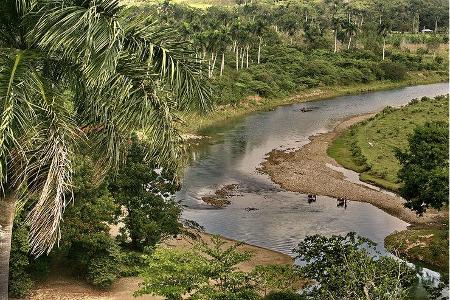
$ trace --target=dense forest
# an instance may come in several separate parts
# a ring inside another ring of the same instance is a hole
[[[136,19],[142,16],[153,15],[152,20],[177,30],[181,39],[190,41],[196,57],[204,67],[204,74],[213,81],[215,88],[215,98],[218,104],[236,103],[248,96],[277,97],[318,86],[368,83],[378,80],[403,80],[407,71],[431,70],[447,71],[448,62],[446,50],[440,46],[448,42],[448,3],[444,1],[381,1],[284,1],[269,3],[253,1],[226,7],[212,6],[205,9],[198,9],[166,1],[160,4],[144,4],[129,9],[130,19]],[[432,29],[434,34],[420,33],[424,28]]]

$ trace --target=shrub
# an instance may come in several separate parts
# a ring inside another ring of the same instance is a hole
[[[13,297],[22,298],[28,294],[33,284],[29,268],[30,263],[28,253],[31,250],[28,242],[28,229],[20,222],[18,217],[15,221],[14,226],[11,247],[9,287],[9,294]]]
[[[407,69],[402,65],[398,63],[387,61],[383,61],[385,62],[380,63],[380,67],[384,74],[383,78],[386,79],[395,81],[399,81],[405,79],[407,73]]]
[[[88,282],[98,287],[102,288],[106,288],[110,286],[121,275],[119,271],[118,273],[120,260],[119,251],[121,250],[113,246],[106,250],[108,254],[106,255],[99,255],[91,259],[88,266],[86,277]]]
[[[64,216],[64,221],[61,226],[62,237],[59,248],[54,251],[53,256],[68,263],[73,274],[84,278],[91,284],[104,288],[110,285],[120,274],[120,249],[117,243],[109,234],[110,224],[115,224],[120,213],[120,208],[115,202],[108,190],[106,182],[98,183],[95,176],[94,164],[91,158],[85,155],[78,155],[74,175],[74,204],[67,207]]]

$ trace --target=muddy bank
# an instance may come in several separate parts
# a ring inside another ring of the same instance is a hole
[[[332,169],[326,165],[340,166],[334,160],[327,155],[327,149],[332,140],[350,126],[373,116],[375,114],[366,114],[346,119],[338,124],[333,131],[315,136],[310,138],[311,142],[300,149],[293,152],[285,152],[278,150],[273,150],[262,164],[261,170],[269,175],[271,179],[282,187],[290,191],[328,196],[337,198],[342,197],[354,201],[367,202],[404,221],[413,224],[419,224],[440,223],[446,218],[445,213],[438,213],[430,211],[420,218],[413,212],[403,206],[405,200],[399,197],[369,188],[365,186],[348,181],[341,172]]]
[[[149,300],[159,300],[165,298],[148,295],[141,296],[137,298],[133,297],[133,292],[137,290],[141,279],[137,277],[120,278],[110,289],[104,290],[97,289],[80,280],[75,279],[66,275],[62,275],[57,272],[53,272],[48,279],[37,284],[31,295],[24,299],[31,300],[101,300],[105,299],[122,300],[132,300],[136,299]],[[256,265],[273,264],[290,264],[294,262],[290,256],[274,251],[251,245],[244,244],[239,248],[243,251],[250,251],[253,255],[250,260],[239,265],[239,269],[246,271],[251,271]],[[163,247],[186,249],[193,247],[193,242],[190,238],[181,237],[168,240],[160,246]],[[211,235],[204,233],[200,233],[200,237],[206,242],[209,243]],[[229,244],[237,242],[232,240],[226,239]]]

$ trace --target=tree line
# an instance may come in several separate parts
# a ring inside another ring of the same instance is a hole
[[[386,37],[393,32],[408,33],[418,33],[424,28],[432,29],[435,34],[448,32],[448,2],[443,0],[388,1],[384,0],[360,0],[356,1],[330,0],[316,1],[301,1],[254,2],[228,7],[213,6],[204,10],[165,1],[160,4],[130,8],[129,13],[131,18],[142,13],[154,15],[160,22],[172,28],[176,28],[183,39],[191,41],[198,59],[207,66],[208,77],[223,74],[226,59],[232,59],[236,70],[248,68],[250,64],[261,64],[261,48],[275,41],[304,46],[310,49],[322,48],[331,50],[335,53],[341,50],[359,47],[366,39],[377,39],[383,50],[382,59],[385,59]],[[226,55],[227,51],[234,55]]]

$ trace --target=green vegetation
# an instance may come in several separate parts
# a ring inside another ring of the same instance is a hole
[[[397,191],[401,188],[402,184],[398,174],[401,167],[400,163],[396,157],[395,149],[399,149],[403,151],[408,148],[408,138],[413,132],[417,125],[422,125],[431,120],[438,121],[447,122],[448,114],[448,97],[441,96],[434,99],[424,98],[421,101],[415,100],[408,105],[398,109],[388,107],[374,117],[356,125],[344,132],[341,136],[334,140],[328,150],[328,154],[332,157],[340,164],[347,168],[361,173],[361,180],[373,183],[387,189]]]
[[[30,252],[36,257],[49,252],[61,237],[59,225],[66,207],[73,199],[73,176],[80,148],[85,147],[89,149],[96,173],[95,184],[101,184],[101,176],[121,163],[129,145],[129,138],[133,132],[145,132],[148,143],[148,151],[154,165],[175,169],[182,150],[180,137],[177,130],[178,113],[189,110],[207,110],[210,106],[209,86],[201,73],[201,65],[192,58],[189,45],[179,41],[177,35],[154,23],[146,22],[150,16],[143,16],[142,20],[133,22],[124,16],[124,8],[115,0],[70,0],[66,1],[28,0],[5,0],[0,7],[0,227],[0,299],[8,299],[9,260],[16,208],[27,200],[27,217]],[[100,227],[97,233],[82,225],[84,232],[78,236],[83,245],[71,245],[87,251],[86,246],[96,250],[74,257],[86,273],[88,280],[102,286],[110,284],[118,274],[110,270],[113,265],[106,261],[115,256],[116,251],[105,228]],[[95,199],[100,213],[111,203],[108,195]],[[91,222],[103,218],[102,214],[96,214]],[[87,205],[80,214],[91,208]]]
[[[282,289],[291,293],[295,291],[295,284],[299,279],[298,274],[291,265],[279,266],[260,266],[253,272],[245,272],[238,269],[237,265],[249,260],[252,254],[238,249],[240,244],[229,245],[218,236],[213,236],[210,245],[202,241],[197,244],[194,249],[185,251],[167,248],[159,249],[151,256],[147,257],[147,264],[142,274],[144,281],[140,288],[134,295],[150,294],[163,296],[170,300],[193,299],[237,299],[256,299],[261,299],[257,291],[267,292]]]
[[[428,207],[439,209],[448,206],[449,186],[449,153],[448,155],[449,143],[448,122],[444,121],[439,122],[433,121],[416,127],[413,134],[408,138],[409,144],[408,150],[402,151],[397,149],[396,155],[402,166],[398,174],[399,179],[404,183],[400,190],[400,195],[407,200],[406,206],[420,214],[426,211]]]
[[[423,213],[428,207],[439,208],[448,207],[448,96],[439,96],[432,99],[424,97],[420,100],[415,99],[405,106],[397,109],[388,107],[374,117],[358,124],[347,130],[332,143],[328,149],[328,154],[345,167],[360,173],[361,180],[374,183],[384,188],[397,191],[407,200],[406,206],[418,213]],[[399,255],[413,262],[420,262],[448,275],[448,228],[445,224],[442,228],[430,228],[412,229],[392,234],[385,239],[386,247],[392,251],[398,251]]]
[[[147,145],[133,137],[127,156],[127,162],[120,167],[116,174],[112,173],[105,180],[98,182],[95,162],[89,154],[77,154],[74,169],[74,202],[67,206],[61,228],[61,238],[59,246],[48,256],[43,256],[36,259],[29,254],[30,246],[28,242],[28,228],[22,218],[17,218],[12,243],[14,251],[11,257],[11,269],[10,294],[17,297],[27,294],[32,286],[34,279],[45,277],[49,271],[60,268],[97,287],[107,288],[119,278],[123,276],[136,276],[143,264],[142,253],[151,253],[158,242],[168,236],[178,234],[182,228],[179,219],[181,211],[179,205],[171,199],[176,188],[172,183],[171,175],[165,171],[164,177],[155,172],[155,167],[145,156]],[[111,234],[111,228],[120,233],[117,237]],[[23,210],[21,215],[25,216],[27,212]]]
[[[301,273],[307,278],[313,279],[318,283],[307,293],[315,299],[407,299],[416,279],[415,271],[402,262],[391,257],[384,256],[378,257],[374,247],[374,243],[353,233],[349,233],[344,236],[337,236],[325,237],[317,235],[306,237],[295,250],[298,259],[307,262],[306,266],[300,268]]]
[[[191,42],[196,57],[205,69],[205,74],[213,85],[213,98],[217,109],[206,117],[188,113],[185,117],[190,121],[180,127],[186,132],[195,132],[215,123],[256,110],[269,109],[277,105],[362,91],[375,90],[415,84],[424,84],[448,80],[448,50],[446,34],[434,34],[427,38],[417,30],[420,22],[420,29],[437,20],[444,27],[448,12],[431,10],[430,6],[439,5],[443,8],[447,3],[432,3],[420,1],[411,5],[402,1],[394,3],[379,0],[375,3],[370,1],[352,2],[336,1],[332,2],[318,1],[301,3],[285,1],[275,3],[267,2],[238,3],[232,7],[213,6],[203,10],[181,5],[176,2],[164,2],[130,7],[127,13],[130,19],[149,14],[168,27],[176,29],[183,38]],[[405,19],[397,19],[394,11],[402,11],[409,23],[405,27]],[[409,33],[390,33],[395,31],[412,31]],[[420,45],[418,49],[409,50],[414,45]]]
[[[378,257],[379,253],[374,252],[374,243],[353,233],[342,236],[332,236],[328,238],[316,235],[306,237],[295,250],[297,257],[305,262],[305,266],[277,265],[258,266],[251,272],[240,271],[236,266],[250,258],[248,253],[240,252],[238,245],[228,246],[218,237],[213,238],[211,246],[203,243],[190,251],[183,251],[167,248],[158,250],[153,256],[149,256],[143,273],[144,283],[135,295],[151,294],[165,296],[168,300],[191,299],[274,299],[278,300],[327,299],[331,297],[338,299],[407,299],[416,282],[416,272],[405,263],[390,257]],[[296,293],[301,275],[311,280],[300,294]]]
[[[126,211],[121,221],[125,224],[120,230],[120,235],[117,239],[121,240],[122,244],[135,251],[145,252],[154,248],[157,243],[168,236],[178,234],[181,229],[179,218],[181,211],[180,207],[172,198],[176,188],[172,180],[173,175],[163,170],[158,175],[154,165],[150,164],[146,158],[148,145],[139,142],[136,136],[133,136],[131,145],[126,159],[126,163],[120,169],[117,175],[110,181],[109,188],[114,198],[117,202]]]
[[[153,293],[177,300],[187,293],[198,299],[301,299],[293,290],[300,271],[290,266],[264,266],[249,272],[238,271],[236,265],[248,259],[248,254],[238,252],[235,247],[221,249],[224,245],[217,237],[211,246],[203,244],[191,252],[154,250],[162,239],[180,232],[180,206],[172,200],[178,169],[185,153],[179,130],[195,129],[258,109],[268,109],[277,105],[365,91],[448,80],[447,34],[448,2],[443,0],[392,1],[386,0],[281,1],[177,0],[204,9],[198,9],[167,1],[146,3],[126,8],[114,0],[6,0],[0,7],[0,284],[0,299],[7,299],[9,293],[16,296],[26,295],[36,277],[41,278],[58,265],[99,288],[108,288],[118,277],[138,274],[144,262],[141,254],[146,254],[145,282],[138,294]],[[348,279],[344,284],[335,277],[322,278],[309,273],[309,277],[340,294],[341,284],[360,297],[362,292],[383,300],[391,281],[382,284],[357,268],[366,263],[368,270],[398,284],[393,291],[401,298],[409,284],[409,269],[400,277],[391,278],[394,263],[388,259],[375,260],[358,247],[367,242],[348,235],[345,240],[310,238],[305,243],[314,243],[309,253],[300,242],[298,254],[308,260],[316,257],[323,247],[335,247],[353,260],[347,267],[331,255],[326,257],[342,269],[328,271]],[[411,153],[401,152],[404,168],[397,179],[398,165],[382,169],[393,157],[375,156],[355,130],[343,138],[355,140],[349,149],[331,150],[348,156],[346,161],[367,171],[363,174],[398,189],[398,179],[411,179]],[[406,184],[414,204],[424,198],[410,192],[417,188]],[[434,28],[431,36],[417,34],[422,27]],[[438,185],[443,179],[441,171],[430,186]],[[419,122],[426,118],[418,110],[413,120]],[[212,114],[199,116],[211,108],[213,103],[217,108]],[[354,283],[352,267],[363,283]],[[396,137],[395,132],[388,130],[384,140]],[[441,103],[437,100],[427,100],[421,105]],[[393,118],[386,110],[379,118]],[[310,296],[321,294],[321,289],[315,288]],[[387,144],[378,150],[389,153]],[[429,204],[435,206],[438,194]],[[61,246],[50,253],[55,243]],[[306,275],[309,268],[299,268]]]
[[[396,253],[412,262],[418,263],[422,265],[438,271],[443,275],[443,281],[448,281],[449,259],[449,237],[448,228],[444,229],[430,228],[413,228],[411,229],[394,233],[385,238],[385,244],[389,251]]]

